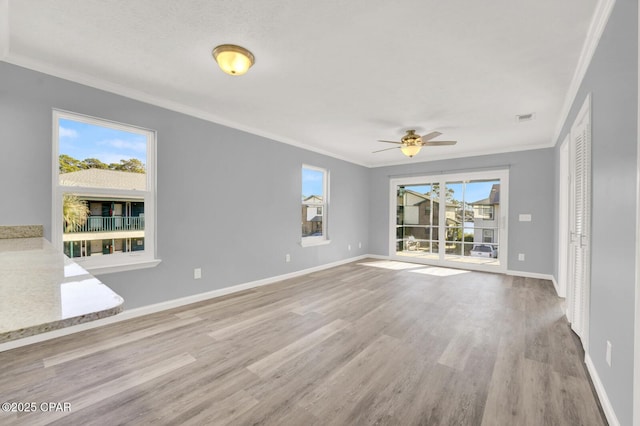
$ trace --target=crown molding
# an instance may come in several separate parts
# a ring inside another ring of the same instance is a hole
[[[248,133],[293,146],[340,160],[365,167],[366,165],[352,159],[278,135],[232,121],[198,108],[192,107],[179,102],[153,95],[149,93],[83,73],[50,65],[36,59],[10,53],[5,57],[0,56],[0,60],[18,66],[49,75],[79,84],[97,89],[176,112]]]
[[[572,106],[574,102],[581,84],[587,71],[605,28],[608,22],[616,0],[599,0],[590,24],[572,80],[567,93],[565,99],[554,134],[551,145],[555,146],[559,141],[563,127],[569,115]]]

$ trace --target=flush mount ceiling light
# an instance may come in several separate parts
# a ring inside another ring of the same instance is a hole
[[[253,54],[246,49],[240,46],[229,44],[226,44],[215,47],[211,53],[221,69],[227,74],[236,76],[245,74],[255,61]]]

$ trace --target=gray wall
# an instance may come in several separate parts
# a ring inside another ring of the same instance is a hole
[[[254,280],[276,276],[368,253],[368,169],[332,158],[126,98],[0,62],[0,192],[2,196],[0,225],[44,224],[46,237],[50,237],[51,217],[52,107],[158,130],[157,163],[157,255],[163,262],[155,268],[100,276],[101,280],[125,298],[125,308],[132,308],[204,292]],[[299,245],[301,216],[301,167],[303,163],[328,168],[331,180],[329,218],[330,245],[303,248]],[[202,267],[202,280],[193,280],[194,267]],[[291,254],[291,263],[285,263],[286,253]]]
[[[575,100],[556,147],[556,175],[559,174],[559,145],[567,134],[588,93],[592,93],[592,233],[591,292],[589,353],[621,425],[632,424],[632,391],[633,385],[635,269],[636,168],[638,80],[638,1],[620,0],[616,4]],[[606,365],[605,352],[607,339],[612,342],[612,367]],[[558,273],[557,234],[554,256],[554,275]],[[556,230],[559,219],[556,212]]]
[[[389,238],[389,182],[392,177],[397,177],[504,168],[509,167],[508,257],[507,266],[508,270],[552,275],[553,267],[552,251],[553,247],[554,177],[553,170],[554,164],[553,148],[456,159],[417,163],[409,165],[382,167],[371,170],[370,208],[371,218],[370,253],[388,256]],[[532,222],[519,222],[517,216],[522,213],[532,213]],[[526,261],[518,261],[517,253],[524,253]]]

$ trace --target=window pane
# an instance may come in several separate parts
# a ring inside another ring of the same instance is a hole
[[[498,229],[499,223],[498,218],[498,214],[500,203],[500,180],[494,179],[489,180],[476,180],[468,182],[466,186],[467,203],[473,207],[473,244],[471,249],[467,255],[465,247],[465,255],[478,259],[488,259],[492,261],[497,258],[498,242]]]
[[[154,238],[154,177],[155,135],[153,131],[71,113],[54,111],[55,136],[54,169],[58,172],[57,185],[54,190],[56,208],[54,214],[56,226],[53,233],[57,244],[62,244],[65,255],[75,258],[94,258],[93,261],[82,262],[90,268],[110,265],[116,261],[125,264],[130,260],[114,260],[112,254],[124,254],[136,251],[146,259],[153,256]],[[97,256],[107,256],[104,262]]]
[[[326,229],[325,231],[326,222],[325,218],[326,212],[326,172],[325,170],[308,167],[302,167],[302,226],[301,233],[302,237],[325,237]]]
[[[445,185],[445,198],[446,202],[445,209],[446,226],[453,226],[458,227],[462,225],[463,221],[463,208],[464,200],[463,196],[464,186],[463,182],[447,182]]]
[[[429,182],[410,185],[401,185],[397,187],[397,210],[396,221],[397,225],[396,232],[397,237],[396,254],[417,257],[433,258],[433,253],[437,253],[437,243],[433,245],[433,240],[438,240],[438,231],[439,201],[433,185]]]
[[[144,250],[145,225],[144,206],[144,199],[122,199],[102,197],[103,198],[92,197],[70,193],[65,193],[63,197],[63,245],[65,253],[70,257],[83,257]]]
[[[87,123],[64,118],[60,118],[58,122],[58,134],[59,184],[63,186],[75,186],[146,191],[147,135],[100,125]]]
[[[314,202],[322,203],[324,196],[324,171],[307,168],[302,168],[302,191],[303,199],[307,200],[311,199]]]
[[[315,236],[323,236],[323,218],[322,214],[318,215],[318,211],[323,211],[315,206],[305,205],[302,206],[302,237]]]
[[[462,245],[461,243],[447,243],[445,247],[445,251],[446,255],[454,255],[459,256],[461,255]]]

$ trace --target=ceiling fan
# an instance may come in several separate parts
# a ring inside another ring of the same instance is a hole
[[[398,148],[408,157],[412,157],[417,154],[423,146],[432,146],[455,145],[458,141],[430,141],[433,139],[441,135],[442,133],[435,131],[422,136],[415,133],[415,130],[407,130],[406,135],[402,137],[400,142],[383,140],[379,140],[379,142],[398,144],[398,147],[388,148],[372,152],[375,153]]]

